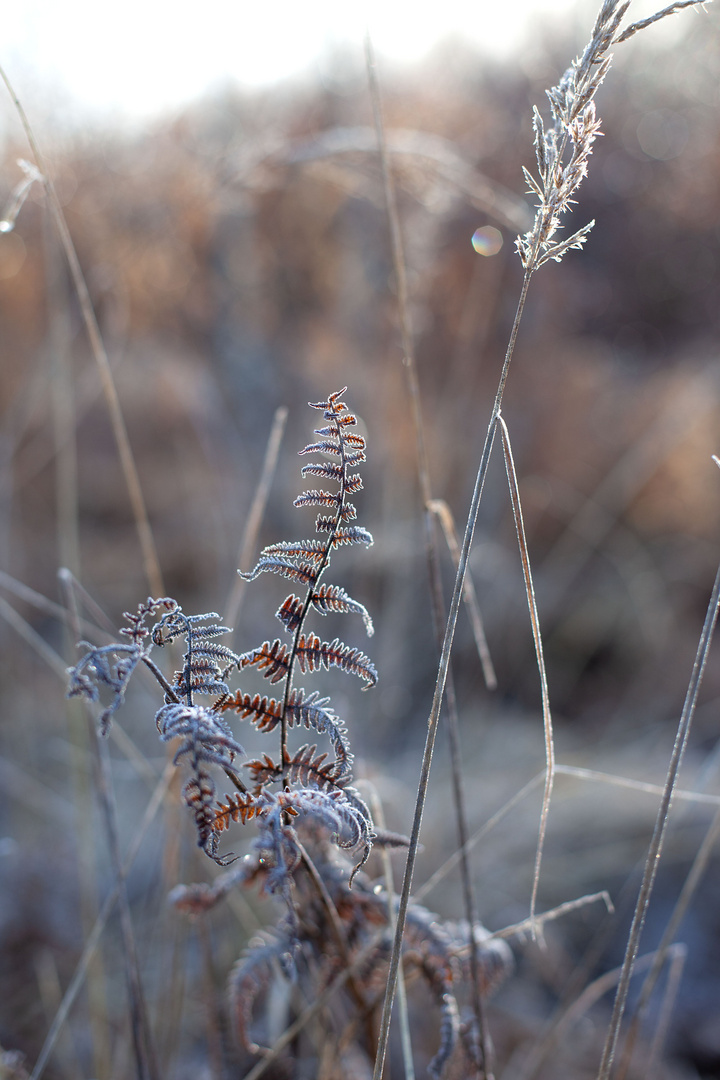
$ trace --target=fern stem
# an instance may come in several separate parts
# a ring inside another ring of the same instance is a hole
[[[313,1017],[335,997],[349,979],[361,973],[363,968],[376,950],[381,936],[377,935],[356,957],[352,964],[344,968],[321,993],[317,995],[310,1005],[305,1010],[281,1035],[274,1045],[266,1054],[245,1076],[243,1080],[259,1080],[276,1061],[284,1049],[292,1043]]]
[[[287,732],[288,728],[287,713],[293,681],[293,671],[296,660],[300,637],[303,633],[305,621],[312,601],[313,595],[322,576],[330,561],[333,544],[342,520],[347,493],[346,469],[347,465],[345,447],[341,426],[334,416],[333,421],[336,428],[339,444],[340,459],[342,468],[342,477],[337,511],[333,528],[329,534],[327,544],[320,560],[317,572],[308,588],[293,639],[288,662],[288,669],[285,681],[281,719],[281,735],[280,764],[283,771],[282,775],[283,783],[287,790]]]
[[[300,841],[296,841],[303,863],[325,909],[333,936],[345,969],[351,970],[351,960],[347,941],[339,914],[326,885],[306,849]],[[364,1018],[366,1025],[366,1039],[369,1053],[374,1044],[374,1036],[369,1008],[355,977],[352,973],[348,979],[348,986],[360,1016]]]
[[[149,656],[144,656],[142,659],[147,668],[150,670],[168,698],[176,704],[180,704],[180,698],[174,689],[167,680],[162,672]]]

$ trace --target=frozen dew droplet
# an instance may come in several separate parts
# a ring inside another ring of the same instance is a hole
[[[491,256],[497,254],[501,249],[503,242],[502,234],[498,229],[492,226],[485,226],[477,229],[472,236],[472,246],[477,253],[486,256]]]

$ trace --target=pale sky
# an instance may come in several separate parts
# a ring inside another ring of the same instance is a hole
[[[361,51],[365,27],[369,25],[378,55],[401,62],[419,59],[442,37],[455,33],[499,56],[509,53],[525,28],[528,11],[540,10],[578,14],[578,0],[421,0],[368,0],[364,3],[350,3],[345,0],[194,0],[122,0],[121,4],[92,0],[21,0],[4,6],[0,59],[20,95],[54,94],[59,105],[69,98],[92,112],[109,110],[140,117],[179,107],[206,90],[230,80],[249,86],[267,85],[311,68],[335,47]],[[592,20],[592,5],[582,22]]]
[[[410,62],[420,59],[439,40],[455,34],[497,58],[508,57],[527,36],[531,16],[561,19],[580,49],[587,39],[600,0],[283,0],[162,0],[17,0],[4,5],[0,46],[0,59],[23,102],[39,107],[46,117],[81,114],[96,118],[141,120],[168,110],[178,110],[204,92],[233,82],[246,86],[262,86],[303,73],[321,74],[323,59],[341,47],[351,63],[361,64],[364,32],[369,26],[378,55],[383,61]],[[632,18],[640,18],[663,6],[664,0],[633,0]],[[693,14],[687,12],[664,23],[669,31]],[[664,33],[663,25],[652,34]]]

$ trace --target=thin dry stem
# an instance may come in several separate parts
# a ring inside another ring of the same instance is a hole
[[[541,785],[545,778],[545,772],[540,772],[514,795],[482,826],[468,839],[465,846],[467,851],[471,850],[512,810],[525,798]],[[463,854],[459,849],[447,859],[413,895],[413,902],[420,903],[459,863]]]
[[[714,848],[720,836],[720,809],[715,815],[692,864],[670,918],[664,931],[652,967],[645,980],[635,1008],[635,1014],[629,1027],[623,1051],[623,1056],[618,1066],[617,1080],[623,1080],[627,1073],[633,1049],[651,997],[671,946],[688,909],[693,896],[706,870]]]
[[[662,850],[673,796],[688,739],[720,605],[720,565],[716,576],[678,728],[661,801],[648,853],[642,882],[628,939],[609,1028],[597,1080],[609,1080],[632,975],[647,911],[652,893],[658,865]]]
[[[288,415],[287,407],[281,406],[276,409],[266,449],[261,474],[246,521],[237,559],[237,567],[241,570],[249,571],[254,563],[254,553],[257,547],[257,540],[264,516],[272,482],[276,469],[280,449]],[[237,629],[238,618],[248,581],[235,574],[235,580],[226,609],[226,618],[228,626]]]
[[[381,166],[397,287],[403,358],[415,435],[418,476],[422,499],[426,555],[430,587],[433,625],[439,653],[441,649],[441,629],[445,613],[438,546],[436,540],[429,461],[425,440],[408,296],[406,264],[394,183],[388,155],[382,100],[370,33],[365,36],[365,56]],[[450,744],[453,792],[461,855],[461,871],[466,918],[471,929],[476,921],[472,883],[466,850],[467,830],[465,804],[462,786],[460,745],[456,698],[452,673],[446,670],[443,686],[447,707],[447,724]],[[400,904],[386,997],[384,1004],[374,1075],[379,1080],[382,1074],[387,1044],[395,983],[398,975],[403,931],[411,880],[408,878]],[[474,934],[470,932],[471,953],[470,964],[473,1006],[480,1040],[485,1080],[493,1080],[490,1065],[490,1041],[486,1026],[480,991],[478,950]],[[411,839],[406,870],[412,868],[419,839],[420,813]],[[432,753],[431,745],[426,759],[428,772]]]
[[[555,1029],[556,1040],[560,1042],[565,1035],[568,1028],[582,1016],[598,1001],[617,984],[622,975],[622,966],[605,973],[588,985],[567,1010]],[[636,974],[650,966],[656,953],[651,953],[638,958],[635,967]]]
[[[645,1075],[646,1080],[658,1075],[658,1067],[662,1050],[668,1031],[673,1010],[684,971],[687,958],[687,947],[679,943],[669,949],[665,956],[670,955],[669,972],[661,1009],[646,1064]]]
[[[42,153],[23,107],[12,86],[4,69],[0,65],[0,75],[16,108],[42,178],[49,207],[56,225],[77,294],[81,312],[94,358],[97,364],[133,512],[146,575],[150,590],[156,597],[164,594],[162,575],[138,474],[114,380],[87,286],[59,199]]]
[[[464,599],[470,620],[486,687],[491,691],[497,690],[497,679],[485,632],[484,625],[471,573],[467,572],[464,584]],[[434,499],[427,505],[440,522],[447,545],[456,571],[459,563],[460,549],[455,521],[449,506],[445,500]]]
[[[106,741],[100,739],[89,705],[86,709],[88,724],[88,741],[92,759],[96,790],[104,821],[113,869],[119,882],[118,900],[123,948],[124,971],[127,985],[133,1042],[138,1080],[160,1080],[142,982],[129,901],[122,871],[122,861],[120,852],[117,813]],[[69,623],[74,629],[76,638],[80,638],[79,617],[74,591],[68,587],[67,579],[62,579],[65,600],[70,617]]]
[[[654,795],[662,795],[665,790],[664,786],[580,767],[560,764],[556,764],[555,773],[608,784]],[[676,789],[673,794],[673,800],[720,806],[720,796],[707,793],[682,789]]]
[[[59,1035],[63,1028],[72,1007],[83,985],[89,965],[118,898],[123,883],[133,864],[148,830],[162,804],[175,772],[174,766],[168,762],[147,805],[143,818],[128,849],[121,870],[105,900],[95,923],[85,942],[83,951],[72,978],[65,992],[61,1005],[49,1030],[29,1080],[39,1080],[45,1070]]]
[[[555,771],[555,753],[552,720],[547,679],[539,621],[517,479],[508,430],[503,418],[499,415],[498,420],[502,438],[505,462],[520,553],[526,594],[530,616],[536,659],[540,677],[546,761],[546,773],[530,904],[530,921],[534,919],[542,858]]]
[[[573,911],[591,904],[602,901],[611,915],[615,910],[610,895],[605,889],[592,894],[588,894],[571,901],[567,901],[546,912],[539,914],[534,914],[529,918],[517,923],[492,933],[489,938],[502,938],[507,939],[531,933],[535,937],[537,927],[542,928],[548,922],[554,921]]]
[[[401,964],[398,976],[398,1012],[405,1080],[414,1080],[415,1076],[412,1049],[412,1039],[408,1014],[407,999],[404,972]],[[392,934],[395,930],[395,894],[393,873],[389,850],[385,845],[380,850],[388,902],[388,924]],[[385,829],[386,825],[382,803],[376,790],[373,786],[370,793],[370,802],[373,819],[380,829]]]

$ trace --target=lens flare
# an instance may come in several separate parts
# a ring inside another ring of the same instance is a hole
[[[484,226],[476,230],[472,237],[472,246],[477,253],[486,256],[492,256],[498,253],[502,247],[503,241],[501,232],[496,228],[492,226]]]

